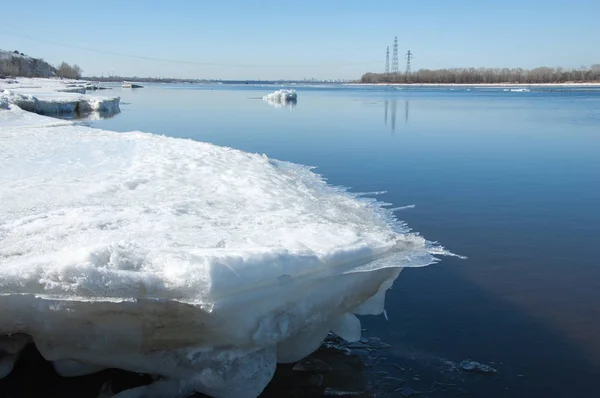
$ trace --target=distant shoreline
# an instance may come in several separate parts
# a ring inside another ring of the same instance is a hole
[[[411,87],[467,87],[490,88],[496,88],[519,87],[527,88],[532,87],[600,87],[600,82],[576,82],[554,83],[362,83],[358,82],[356,83],[345,83],[345,85],[366,86],[388,86]]]

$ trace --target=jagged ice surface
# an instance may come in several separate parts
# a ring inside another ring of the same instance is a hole
[[[120,97],[94,97],[84,94],[69,92],[53,92],[29,94],[16,92],[11,90],[4,90],[0,95],[0,101],[5,101],[16,105],[24,110],[40,114],[48,115],[75,114],[85,114],[93,112],[100,112],[110,114],[114,114],[119,112]]]
[[[330,330],[351,341],[360,338],[360,323],[354,315],[379,314],[384,310],[385,293],[404,267],[423,266],[435,261],[433,254],[445,254],[444,250],[411,233],[376,202],[330,186],[305,166],[276,161],[263,156],[203,143],[136,132],[121,134],[64,123],[53,126],[51,118],[27,114],[11,104],[11,110],[0,110],[0,336],[0,377],[9,373],[21,347],[31,338],[46,359],[54,362],[56,371],[70,377],[110,367],[159,375],[166,379],[123,395],[128,396],[176,396],[198,391],[217,397],[253,397],[259,394],[272,377],[277,362],[294,362],[316,350]]]
[[[86,87],[90,83],[83,81],[74,81],[74,82],[52,79],[18,78],[17,80],[5,81],[0,80],[0,103],[5,102],[16,105],[24,110],[45,115],[86,115],[92,113],[98,113],[106,115],[112,115],[120,112],[120,97],[103,97],[86,94]]]

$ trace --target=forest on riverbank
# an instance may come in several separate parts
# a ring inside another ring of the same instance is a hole
[[[540,67],[528,70],[520,68],[456,68],[432,70],[428,69],[422,69],[409,73],[404,72],[398,73],[365,73],[361,79],[361,83],[419,83],[442,84],[493,84],[504,83],[527,84],[554,83],[581,82],[600,82],[600,64],[595,64],[591,66],[575,69]]]

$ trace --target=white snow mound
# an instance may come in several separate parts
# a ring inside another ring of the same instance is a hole
[[[111,367],[163,376],[163,381],[126,393],[137,397],[167,391],[164,396],[182,396],[196,390],[215,397],[257,397],[272,377],[277,362],[294,362],[316,350],[330,330],[351,341],[360,337],[360,323],[355,315],[380,314],[384,309],[385,293],[404,267],[424,266],[436,261],[433,254],[445,254],[443,249],[412,233],[376,202],[331,186],[305,166],[276,161],[263,156],[209,144],[137,132],[119,133],[97,130],[27,113],[14,106],[0,114],[0,377],[9,373],[21,349],[31,339],[59,373],[71,377]]]
[[[262,97],[263,101],[267,102],[273,105],[279,105],[283,104],[283,105],[292,103],[296,103],[297,99],[297,94],[295,90],[290,89],[290,90],[281,89],[274,92],[266,95]]]

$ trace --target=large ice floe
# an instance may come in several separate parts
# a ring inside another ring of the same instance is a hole
[[[79,376],[112,367],[156,376],[155,383],[118,393],[119,397],[183,397],[197,391],[216,397],[238,398],[257,397],[272,378],[277,363],[294,363],[317,349],[331,330],[348,341],[359,340],[361,331],[358,315],[378,315],[384,311],[385,294],[404,267],[421,267],[435,262],[435,254],[448,254],[444,249],[411,232],[377,201],[329,185],[308,167],[270,159],[265,156],[199,142],[137,132],[121,133],[99,130],[26,112],[11,103],[8,110],[0,110],[0,378],[9,374],[23,347],[31,341],[62,376]]]
[[[295,90],[291,89],[287,90],[285,89],[281,89],[266,95],[261,98],[270,105],[279,108],[284,107],[293,108],[297,103],[297,94]]]
[[[89,82],[81,81],[68,81],[53,79],[20,78],[7,82],[0,80],[0,102],[5,101],[16,105],[24,110],[44,115],[86,116],[92,114],[98,114],[102,116],[110,116],[120,112],[119,103],[120,97],[107,97],[93,96],[86,94],[87,88],[92,87]]]

